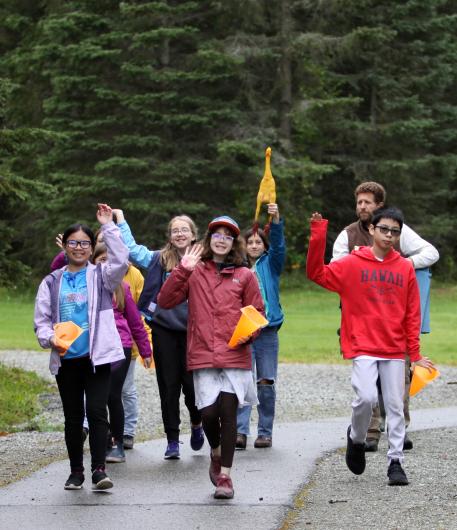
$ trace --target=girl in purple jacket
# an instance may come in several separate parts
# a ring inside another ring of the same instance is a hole
[[[81,489],[84,479],[82,426],[84,415],[84,396],[86,396],[86,409],[90,430],[89,441],[91,456],[92,483],[94,489],[107,489],[114,485],[106,474],[105,467],[106,441],[108,428],[106,407],[110,381],[110,365],[125,358],[119,336],[116,330],[111,302],[111,294],[120,283],[128,267],[128,251],[119,236],[119,231],[112,221],[112,210],[107,204],[98,204],[97,218],[102,227],[110,261],[103,265],[92,265],[90,261],[95,242],[94,234],[87,226],[79,224],[72,225],[63,233],[62,244],[67,256],[68,265],[47,275],[39,286],[35,304],[34,325],[37,338],[42,348],[51,348],[50,371],[56,378],[62,402],[65,419],[65,439],[70,462],[71,473],[64,486],[68,491]],[[68,348],[63,347],[56,336],[55,325],[64,322],[74,322],[83,331]]]
[[[125,462],[125,455],[123,442],[124,424],[124,409],[122,401],[122,389],[130,365],[132,345],[135,342],[146,367],[150,366],[152,353],[151,346],[139,312],[131,294],[129,286],[126,282],[122,282],[114,291],[112,301],[116,326],[124,349],[125,359],[116,362],[111,364],[111,378],[108,402],[109,417],[112,440],[112,444],[106,456],[106,463],[118,463]],[[98,243],[94,249],[93,260],[94,264],[105,263],[108,259],[107,246],[103,243]]]

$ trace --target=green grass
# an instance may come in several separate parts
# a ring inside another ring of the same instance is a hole
[[[40,349],[33,330],[33,321],[34,301],[35,293],[20,293],[10,290],[0,289],[0,350],[15,349],[36,350]]]
[[[339,301],[338,296],[303,280],[302,275],[300,278],[291,276],[284,282],[281,297],[286,318],[280,332],[280,360],[284,362],[331,363],[341,362],[338,340],[336,333],[340,319]],[[422,352],[438,363],[457,365],[457,286],[443,286],[434,281],[431,297],[431,335],[421,335]],[[11,349],[40,350],[33,331],[33,315],[34,293],[19,294],[0,289],[0,350]]]
[[[17,368],[10,368],[0,364],[0,431],[7,432],[15,430],[15,426],[21,425],[23,429],[25,423],[30,422],[40,410],[39,401],[39,395],[45,392],[49,392],[54,391],[49,384],[38,377],[35,373],[27,372]]]
[[[280,331],[280,362],[327,363],[334,363],[343,362],[339,350],[338,338],[336,332],[340,322],[339,299],[337,295],[305,282],[301,288],[296,287],[283,289],[281,296],[283,309],[286,316],[285,321]],[[457,365],[457,355],[456,351],[457,337],[457,286],[444,286],[437,284],[432,288],[431,299],[431,323],[432,333],[421,335],[421,349],[423,354],[429,357],[435,362],[439,364]]]

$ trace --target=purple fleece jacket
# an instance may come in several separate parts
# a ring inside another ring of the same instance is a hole
[[[125,301],[124,310],[121,312],[113,300],[114,317],[117,329],[121,339],[122,344],[124,348],[131,348],[134,341],[137,344],[139,352],[142,358],[151,357],[152,353],[150,343],[139,312],[131,294],[129,286],[126,282],[122,282],[125,295]]]

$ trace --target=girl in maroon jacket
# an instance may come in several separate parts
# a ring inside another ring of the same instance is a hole
[[[228,216],[221,216],[210,222],[202,245],[197,245],[187,250],[179,265],[174,270],[163,286],[158,297],[158,304],[164,308],[170,308],[187,299],[189,311],[187,345],[187,369],[193,371],[196,404],[202,415],[203,427],[211,448],[210,479],[216,487],[214,498],[233,498],[234,492],[230,474],[235,448],[238,406],[257,404],[256,392],[251,372],[251,347],[244,343],[233,349],[227,345],[241,314],[239,309],[250,304],[263,313],[263,304],[257,280],[251,271],[244,266],[243,245],[238,224]]]

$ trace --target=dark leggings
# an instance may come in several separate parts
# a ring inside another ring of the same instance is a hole
[[[237,414],[238,400],[236,394],[221,392],[216,402],[208,407],[201,409],[203,428],[211,448],[213,449],[221,446],[221,466],[230,468],[232,467],[237,433]]]
[[[187,335],[185,331],[177,331],[165,328],[156,324],[151,325],[155,367],[160,397],[163,422],[168,441],[179,441],[180,428],[180,396],[182,390],[186,407],[189,411],[191,423],[196,426],[201,423],[201,415],[195,405],[195,397],[192,372],[187,371],[186,364],[186,343]]]
[[[122,400],[122,388],[130,365],[131,355],[131,348],[124,348],[125,359],[111,364],[111,380],[108,400],[109,420],[111,434],[118,444],[123,444],[124,422],[124,410]]]
[[[82,427],[85,409],[89,425],[89,441],[91,456],[91,470],[105,465],[106,440],[108,431],[107,410],[106,410],[110,385],[110,364],[104,364],[93,367],[89,357],[62,360],[56,379],[62,402],[65,420],[65,440],[72,470],[83,470],[83,448]],[[86,410],[84,404],[84,394],[86,398]]]

